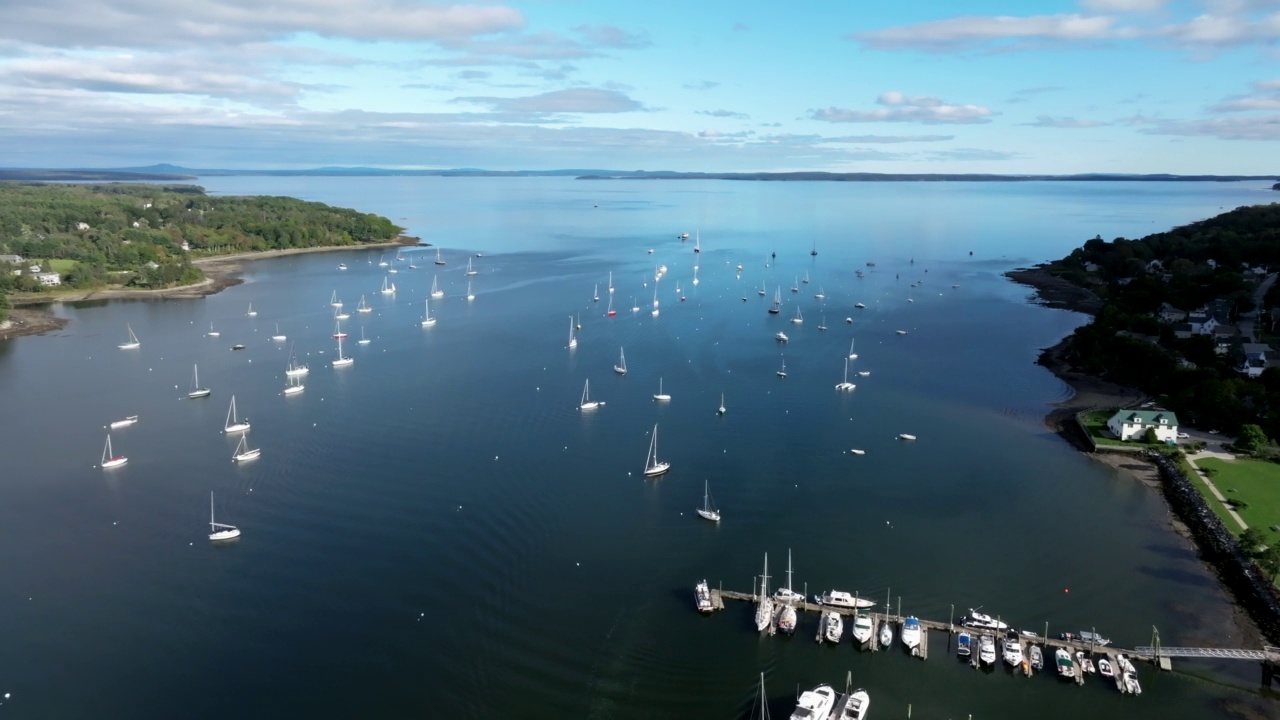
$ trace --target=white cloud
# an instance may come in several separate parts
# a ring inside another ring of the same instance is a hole
[[[1157,120],[1145,119],[1139,132],[1154,135],[1193,136],[1202,136],[1228,140],[1280,140],[1280,114],[1267,116],[1240,116],[1221,118],[1190,120]]]
[[[825,141],[829,143],[874,144],[896,144],[918,142],[942,142],[954,139],[954,135],[900,135],[896,136],[884,135],[853,135],[849,136],[842,136],[828,137]]]
[[[1022,124],[1033,127],[1068,129],[1082,129],[1099,127],[1108,125],[1109,123],[1095,120],[1079,119],[1072,117],[1055,117],[1047,115],[1039,115],[1034,121]]]
[[[488,106],[497,111],[519,113],[617,113],[644,110],[644,105],[620,91],[589,88],[575,88],[548,92],[531,96],[509,98],[493,97],[456,97],[454,101]]]
[[[872,47],[887,49],[913,48],[931,50],[944,50],[993,42],[1016,41],[1072,41],[1109,39],[1128,35],[1129,31],[1117,28],[1115,18],[1100,16],[1084,16],[1077,13],[1026,17],[1004,16],[984,17],[970,16],[882,29],[868,32],[852,33],[850,37]]]
[[[1021,153],[975,148],[960,148],[952,150],[930,151],[925,154],[928,159],[940,161],[1001,161],[1015,159],[1021,157]]]
[[[607,25],[581,25],[574,28],[574,30],[596,46],[623,49],[641,49],[652,45],[646,34],[629,32],[615,26]]]
[[[1241,112],[1261,110],[1280,110],[1280,97],[1256,97],[1244,96],[1217,104],[1209,108],[1212,112]]]
[[[908,97],[898,91],[890,91],[880,95],[876,102],[883,108],[862,111],[832,107],[810,111],[810,118],[828,122],[917,122],[927,124],[965,124],[989,122],[995,112],[983,106],[949,104],[935,97],[925,96]]]
[[[1150,12],[1163,8],[1170,0],[1081,0],[1081,6],[1090,11],[1105,13]]]
[[[748,119],[750,116],[745,113],[721,109],[716,110],[700,110],[695,112],[697,114],[720,118],[739,119]]]

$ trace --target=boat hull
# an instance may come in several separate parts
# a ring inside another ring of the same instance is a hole
[[[720,522],[720,513],[717,511],[711,511],[698,508],[696,511],[699,516],[709,521],[716,522]]]
[[[300,393],[304,391],[305,387],[304,385],[296,385],[284,388],[283,394],[287,396],[291,395],[295,395]]]
[[[127,457],[117,456],[106,461],[101,464],[102,469],[110,469],[123,466],[128,462]]]
[[[664,463],[659,463],[651,467],[646,468],[643,474],[647,477],[656,477],[667,473],[670,469],[670,463]]]
[[[209,540],[216,542],[232,540],[239,538],[241,536],[241,532],[238,528],[223,530],[209,534]]]
[[[239,463],[253,460],[260,457],[261,449],[254,449],[243,453],[241,453],[234,456],[234,460]]]
[[[332,367],[344,367],[352,365],[354,362],[354,358],[341,358],[332,362]]]
[[[190,399],[194,399],[208,397],[211,393],[211,389],[201,389],[189,392],[188,396]]]
[[[228,434],[243,432],[250,430],[250,423],[246,422],[236,423],[237,424],[229,425],[224,427],[224,432]]]

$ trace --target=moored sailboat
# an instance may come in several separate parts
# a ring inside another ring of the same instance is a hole
[[[718,523],[721,518],[720,510],[716,509],[709,493],[709,481],[704,481],[704,502],[702,508],[695,509],[699,516],[707,520]]]
[[[432,326],[436,323],[436,319],[431,316],[429,306],[429,298],[424,298],[424,317],[421,323],[421,327],[428,327]]]
[[[100,467],[104,469],[109,469],[122,466],[128,462],[128,458],[122,455],[115,455],[113,452],[110,433],[108,433],[100,462]]]
[[[603,401],[592,401],[589,396],[589,379],[584,381],[584,387],[579,407],[579,410],[583,411],[595,409],[605,404]]]
[[[239,528],[233,525],[222,523],[217,523],[214,514],[214,500],[213,493],[211,490],[210,497],[210,506],[211,514],[209,540],[214,541],[225,541],[239,538],[241,534]]]
[[[201,387],[198,378],[198,365],[193,365],[193,377],[191,389],[188,394],[188,398],[193,399],[207,397],[212,393],[210,389]]]
[[[647,456],[644,472],[645,477],[655,477],[660,476],[668,472],[670,468],[670,462],[661,462],[658,457],[657,447],[658,425],[655,423],[651,436],[651,440]]]
[[[338,357],[331,363],[333,367],[344,367],[352,365],[354,362],[354,358],[350,357],[344,357],[342,351],[342,338],[339,336],[337,351]]]
[[[627,372],[624,350],[620,347],[620,357],[619,364],[615,365],[614,368],[615,373],[621,375],[625,375]]]
[[[228,434],[242,432],[244,432],[250,429],[250,423],[246,420],[240,420],[237,414],[235,396],[232,395],[226,420],[224,424],[224,432]]]
[[[654,400],[659,401],[671,401],[671,395],[664,393],[662,384],[663,380],[660,376],[660,383],[659,392],[653,395]]]
[[[130,324],[127,324],[127,331],[128,339],[125,343],[117,345],[119,349],[135,349],[139,348],[141,343],[133,331]]]
[[[365,299],[365,295],[361,295],[360,301],[357,307],[357,313],[372,313],[372,307],[368,305]]]
[[[261,448],[252,449],[248,447],[247,438],[247,432],[241,436],[236,449],[233,454],[233,461],[239,463],[256,459],[260,456]]]
[[[438,275],[433,277],[432,289],[431,287],[430,297],[438,299],[444,296],[444,292],[438,286]]]
[[[843,381],[835,385],[835,389],[843,391],[850,391],[856,389],[856,384],[848,382],[848,371],[849,361],[847,357],[844,361],[844,372]]]

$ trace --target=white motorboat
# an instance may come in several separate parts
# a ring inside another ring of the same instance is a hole
[[[821,605],[828,605],[836,607],[855,609],[863,609],[875,606],[876,602],[861,598],[847,592],[836,590],[832,590],[820,595],[815,595],[816,602]]]
[[[220,331],[216,331],[212,322],[210,324],[210,330],[206,334],[206,336],[211,337],[220,337]]]
[[[908,335],[908,331],[899,329],[894,332],[898,335],[903,336]]]
[[[620,348],[620,363],[614,366],[614,371],[619,375],[625,375],[627,372],[624,349]]]
[[[775,600],[774,605],[776,611],[775,624],[778,630],[783,633],[789,635],[793,634],[796,629],[798,621],[798,616],[795,607],[791,605],[778,603]]]
[[[1126,692],[1135,695],[1141,695],[1142,691],[1140,684],[1135,674],[1127,672],[1122,675],[1122,681]]]
[[[984,634],[979,636],[979,660],[984,665],[993,665],[996,661],[996,647],[995,638],[991,635]]]
[[[916,653],[921,641],[922,634],[919,620],[916,617],[912,616],[904,619],[902,623],[901,636],[902,643],[914,654]]]
[[[589,379],[584,381],[584,388],[580,402],[579,409],[583,411],[596,409],[606,403],[599,401],[592,401],[589,396]]]
[[[854,305],[855,309],[865,309],[866,307],[867,306],[863,303],[859,302]]]
[[[699,612],[704,614],[708,614],[714,611],[714,606],[712,602],[710,590],[707,581],[704,579],[695,585],[695,597],[696,607]]]
[[[773,618],[773,604],[772,599],[768,594],[768,585],[767,552],[764,557],[764,569],[761,578],[760,592],[758,597],[755,618],[756,631],[763,632],[768,628]]]
[[[1115,672],[1110,660],[1105,657],[1100,657],[1097,662],[1097,666],[1099,674],[1108,678],[1114,678]]]
[[[663,387],[663,380],[660,376],[660,383],[659,392],[653,395],[654,401],[671,401],[671,395],[664,392]]]
[[[1060,648],[1055,651],[1055,663],[1059,677],[1070,680],[1076,678],[1076,669],[1075,664],[1069,652],[1064,649]]]
[[[194,399],[208,397],[211,393],[211,389],[201,387],[198,378],[198,365],[193,365],[193,377],[191,389],[188,394],[188,399]]]
[[[781,343],[785,344],[789,342],[789,338],[786,334],[782,332],[775,333],[775,340]]]
[[[472,265],[472,261],[469,256],[467,269],[465,272],[465,276],[473,276],[478,275],[478,271],[474,270]]]
[[[851,631],[854,641],[859,644],[863,644],[867,643],[871,640],[873,632],[873,622],[869,615],[859,613],[854,617]]]
[[[214,514],[214,502],[213,493],[211,490],[210,499],[211,507],[210,505],[211,514],[209,540],[214,541],[225,541],[240,538],[241,532],[236,526],[223,523],[217,523]]]
[[[1091,674],[1096,672],[1096,667],[1091,659],[1087,657],[1083,651],[1077,651],[1075,654],[1075,658],[1079,671],[1083,674]]]
[[[913,441],[918,440],[916,436],[911,434],[901,433],[896,437],[900,440],[905,441]]]
[[[339,263],[338,268],[339,270],[343,270],[344,271],[348,269],[347,265],[344,263]]]
[[[845,696],[844,703],[833,712],[830,720],[864,720],[869,707],[869,694],[864,689],[859,689]]]
[[[282,342],[287,340],[287,336],[285,334],[281,334],[280,332],[278,323],[276,323],[275,328],[275,333],[270,339],[277,342]]]
[[[342,351],[342,337],[339,337],[337,351],[338,357],[332,361],[332,367],[344,367],[352,365],[354,362],[354,358],[350,357],[344,357]]]
[[[436,324],[436,319],[431,316],[429,306],[429,298],[424,298],[424,317],[420,324],[423,327],[429,327]]]
[[[880,623],[879,644],[881,647],[886,649],[892,645],[894,636],[891,624],[888,622],[883,621]]]
[[[963,618],[961,624],[965,626],[970,627],[1003,631],[1008,629],[1008,625],[987,614],[982,613],[970,607],[969,614]],[[915,439],[913,435],[903,439]]]
[[[380,292],[385,295],[390,295],[396,293],[396,288],[393,282],[388,282],[389,278],[384,275],[384,280]]]
[[[829,610],[822,613],[822,627],[823,637],[825,641],[833,643],[840,643],[843,633],[843,619],[840,613]]]
[[[803,319],[799,305],[796,305],[796,314],[790,321],[791,323],[796,324],[803,324]]]
[[[957,653],[958,657],[970,657],[972,652],[972,637],[968,631],[961,631],[958,636]]]
[[[438,284],[438,275],[433,277],[432,289],[431,287],[430,297],[433,298],[438,299],[444,296],[443,290],[439,289]]]
[[[253,309],[251,303],[249,303],[248,308],[246,315],[249,317],[256,317],[259,313]]]
[[[657,446],[657,433],[658,427],[655,423],[651,436],[651,441],[647,456],[645,468],[643,472],[646,477],[654,477],[661,476],[670,470],[670,463],[666,462],[662,462],[658,459]]]
[[[785,587],[781,587],[776,590],[774,594],[774,600],[779,603],[791,605],[804,602],[804,594],[795,592],[792,588],[792,573],[791,551],[789,549],[788,554],[788,559],[787,582]]]
[[[1017,668],[1022,665],[1024,659],[1021,647],[1019,641],[1014,637],[1006,637],[1002,643],[1002,655],[1004,662],[1012,667]]]
[[[240,440],[233,454],[233,461],[239,463],[257,459],[260,455],[262,449],[252,449],[248,447],[247,440],[247,432],[241,435]]]
[[[135,415],[131,415],[119,420],[114,421],[110,423],[110,429],[117,429],[127,427],[137,423],[139,416]]]
[[[127,331],[128,339],[125,343],[118,345],[118,349],[136,349],[140,347],[140,341],[132,330],[130,324],[127,324]]]
[[[115,455],[113,452],[110,434],[108,433],[100,462],[100,467],[104,469],[109,469],[119,467],[125,465],[128,461],[127,457],[120,455]]]
[[[372,313],[372,307],[368,305],[365,299],[365,295],[361,295],[360,301],[357,307],[357,313]]]
[[[835,691],[829,686],[821,685],[811,690],[803,692],[797,702],[797,706],[791,716],[791,720],[828,720],[836,701]]]
[[[851,391],[855,389],[856,385],[848,381],[848,371],[849,361],[847,357],[844,362],[844,372],[843,381],[835,385],[835,389],[842,391]]]
[[[696,509],[697,514],[701,517],[707,520],[718,523],[721,519],[720,511],[715,507],[709,492],[709,481],[704,480],[704,502],[701,508]]]
[[[855,448],[850,450],[850,453],[854,455],[862,456],[866,454],[866,450],[862,449]]]
[[[224,432],[229,434],[231,433],[244,432],[250,429],[250,424],[246,419],[242,421],[238,418],[236,408],[235,396],[232,395],[226,420],[224,424]]]
[[[1037,672],[1043,668],[1043,654],[1039,645],[1033,643],[1029,645],[1028,654],[1030,667]]]
[[[871,374],[870,371],[860,371],[856,373],[860,377],[867,377]]]
[[[437,248],[437,254],[434,263],[435,265],[442,266],[446,265],[446,261],[442,257],[440,248]]]

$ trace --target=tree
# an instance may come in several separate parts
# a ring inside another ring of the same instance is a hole
[[[1260,553],[1256,558],[1259,564],[1270,576],[1274,577],[1280,574],[1280,545],[1273,545]]]
[[[0,322],[5,321],[8,317],[10,305],[7,294],[0,292]]]
[[[1241,552],[1248,557],[1258,557],[1261,553],[1266,543],[1266,538],[1262,532],[1256,527],[1250,527],[1241,533],[1238,539],[1238,546]]]
[[[1153,426],[1145,432],[1143,436],[1143,441],[1147,443],[1154,444],[1159,443],[1159,439]]]
[[[1238,450],[1248,453],[1255,452],[1268,444],[1269,441],[1261,427],[1255,424],[1245,424],[1241,426],[1235,445]]]

